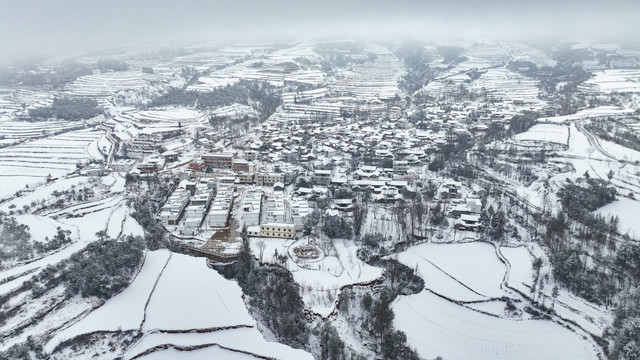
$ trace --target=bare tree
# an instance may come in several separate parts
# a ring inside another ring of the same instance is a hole
[[[259,257],[261,264],[263,261],[263,259],[264,251],[266,247],[264,240],[260,240],[256,243],[259,249]]]

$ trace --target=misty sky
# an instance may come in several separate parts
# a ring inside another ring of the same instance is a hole
[[[349,37],[387,39],[410,36],[417,39],[498,37],[532,38],[547,37],[575,39],[638,38],[640,31],[636,23],[640,16],[640,0],[595,1],[591,0],[528,0],[427,0],[423,1],[337,0],[312,1],[308,0],[184,0],[180,1],[152,0],[0,0],[0,52],[2,57],[14,57],[42,53],[59,55],[84,52],[115,46],[137,46],[180,45],[184,43],[276,40],[327,37]]]

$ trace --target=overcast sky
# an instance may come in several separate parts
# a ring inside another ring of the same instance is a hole
[[[90,51],[113,46],[177,45],[200,42],[259,41],[281,38],[294,39],[325,37],[364,37],[386,39],[409,36],[419,39],[498,37],[549,37],[575,39],[633,39],[639,36],[640,0],[614,0],[606,1],[584,0],[426,0],[422,1],[402,0],[391,1],[369,0],[176,0],[0,0],[0,53],[5,57],[16,57],[28,54],[47,53],[58,55]]]

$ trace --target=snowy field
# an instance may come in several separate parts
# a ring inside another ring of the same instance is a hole
[[[398,255],[398,261],[413,269],[417,269],[417,274],[424,279],[426,288],[446,297],[462,301],[475,301],[504,296],[504,292],[501,288],[501,284],[506,271],[504,265],[498,260],[494,247],[488,243],[475,242],[471,243],[451,244],[439,244],[427,243],[410,248]]]
[[[628,115],[633,113],[635,111],[633,109],[629,109],[613,106],[600,106],[598,107],[585,109],[577,111],[575,114],[545,118],[538,119],[539,122],[562,123],[571,121],[576,120],[582,120],[591,118],[595,118],[613,116],[613,117],[620,116]]]
[[[544,101],[538,98],[539,92],[538,85],[538,81],[515,72],[511,72],[505,68],[494,68],[487,70],[480,78],[473,82],[471,87],[472,91],[479,93],[486,93],[490,96],[508,101],[523,101],[527,104],[527,108],[533,108],[537,109],[541,108],[545,105]]]
[[[330,89],[337,94],[345,94],[354,96],[359,100],[368,100],[389,99],[394,97],[400,93],[397,84],[405,71],[401,61],[392,53],[386,48],[382,46],[368,43],[366,48],[368,52],[376,54],[375,60],[355,65],[350,70],[343,70],[339,72],[338,80],[330,85]]]
[[[2,181],[0,188],[0,197],[6,196],[29,185],[43,182],[49,175],[53,177],[60,177],[76,170],[76,165],[81,164],[93,159],[103,160],[103,155],[99,147],[100,139],[104,135],[104,131],[86,130],[78,130],[42,139],[30,141],[11,147],[0,149],[0,177]]]
[[[557,63],[557,61],[553,60],[546,54],[540,50],[520,44],[508,44],[509,47],[513,56],[512,61],[523,61],[530,62],[534,64],[539,68],[544,67],[549,67],[553,68]]]
[[[394,323],[398,329],[406,332],[410,345],[414,346],[423,358],[469,359],[597,359],[597,350],[580,335],[552,321],[534,320],[524,316],[508,316],[501,297],[519,297],[516,293],[504,286],[503,281],[527,295],[532,282],[532,267],[533,255],[545,257],[540,247],[529,249],[524,247],[514,248],[501,247],[498,254],[495,246],[480,242],[467,243],[441,244],[428,243],[413,247],[399,254],[398,260],[416,271],[425,281],[425,290],[415,295],[399,297],[392,305],[396,315]],[[573,297],[563,291],[555,307],[560,315],[577,323],[592,334],[601,335],[608,322],[600,319],[605,314],[597,309],[587,310],[588,304]],[[499,256],[506,258],[506,265],[499,260]],[[552,286],[547,285],[549,294]],[[547,266],[542,271],[549,271]]]
[[[205,258],[196,258],[162,250],[147,253],[143,267],[131,285],[84,318],[54,336],[44,349],[49,353],[63,341],[84,334],[100,331],[139,330],[144,334],[127,352],[125,358],[129,359],[161,345],[170,344],[166,349],[153,350],[143,359],[164,359],[175,358],[176,354],[200,356],[220,356],[226,359],[237,354],[240,359],[262,357],[281,359],[313,359],[309,353],[276,343],[267,342],[257,330],[255,321],[249,314],[242,299],[242,291],[236,283],[225,279],[215,271],[207,267]],[[186,353],[176,349],[187,346],[204,346],[203,350]],[[164,333],[170,330],[176,333]]]
[[[551,321],[539,320],[510,320],[483,314],[447,301],[424,289],[420,294],[400,297],[391,305],[395,313],[394,326],[407,334],[409,345],[416,348],[421,357],[431,359],[441,355],[446,360],[544,359],[548,360],[599,359],[591,344],[569,330]]]
[[[536,124],[526,131],[526,132],[515,135],[515,139],[519,141],[525,141],[537,143],[542,142],[547,142],[561,144],[567,144],[568,136],[568,127],[554,124]]]
[[[50,135],[61,132],[66,130],[70,130],[81,125],[76,122],[68,121],[60,121],[56,120],[40,122],[31,122],[7,119],[9,120],[0,122],[0,136],[4,137],[0,141],[0,145],[12,145],[24,141]]]
[[[87,75],[79,78],[64,87],[64,92],[69,95],[76,96],[85,96],[98,98],[102,99],[112,95],[122,90],[142,88],[146,86],[152,81],[161,79],[158,75],[142,73],[141,71],[129,70],[131,71],[120,71],[103,73],[95,75]]]
[[[115,129],[114,133],[121,138],[128,139],[134,138],[141,134],[150,134],[167,131],[176,131],[194,126],[208,124],[205,114],[195,110],[176,108],[170,108],[158,110],[141,110],[130,108],[112,108],[113,112],[113,121],[115,124]]]
[[[599,71],[594,73],[594,77],[586,81],[581,87],[584,90],[595,90],[605,93],[620,92],[618,93],[631,92],[636,93],[640,92],[640,70],[634,69],[606,69],[608,70]]]
[[[608,217],[611,216],[617,216],[619,219],[619,229],[622,234],[628,233],[631,236],[640,239],[640,223],[639,219],[640,209],[640,203],[639,201],[619,196],[617,201],[604,206],[595,212]]]
[[[265,81],[277,86],[283,86],[285,82],[295,82],[313,85],[318,85],[325,80],[325,74],[319,70],[305,66],[302,62],[298,63],[298,59],[307,59],[313,63],[320,58],[313,50],[314,45],[310,43],[300,43],[290,47],[270,52],[261,52],[260,57],[255,59],[248,59],[243,62],[217,70],[213,69],[210,74],[199,77],[196,83],[189,86],[187,90],[210,91],[215,88],[237,83],[240,79]],[[288,68],[294,63],[294,67]],[[250,53],[244,55],[249,57]]]

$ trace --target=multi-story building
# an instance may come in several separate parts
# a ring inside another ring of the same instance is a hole
[[[238,173],[237,175],[237,179],[239,183],[248,184],[250,184],[254,182],[255,174],[253,173]]]
[[[258,226],[252,226],[247,228],[247,232],[248,236],[257,237],[287,238],[290,239],[294,238],[296,234],[296,229],[294,224],[286,223],[277,223],[265,223]]]
[[[297,230],[301,230],[304,226],[304,224],[308,216],[312,211],[308,201],[304,199],[298,198],[293,198],[289,200],[289,206],[291,213],[292,220]]]
[[[178,189],[170,196],[168,200],[161,209],[160,215],[161,223],[166,226],[169,225],[177,225],[179,220],[182,216],[184,211],[188,204],[191,195],[189,191],[182,189]]]
[[[398,161],[394,160],[393,163],[393,172],[397,174],[405,173],[408,171],[409,167],[408,162],[406,161]]]
[[[238,172],[251,172],[249,173],[255,172],[256,168],[256,163],[241,159],[234,159],[232,165],[232,170]]]
[[[243,211],[242,218],[245,226],[254,226],[260,224],[260,216],[262,199],[262,195],[260,191],[253,189],[248,191],[245,195],[243,202]]]
[[[218,186],[216,195],[211,203],[209,211],[206,218],[206,224],[212,228],[221,228],[226,227],[229,216],[233,199],[233,190],[227,183],[220,183]]]
[[[232,169],[233,165],[233,154],[202,154],[201,157],[207,167],[210,166],[213,168],[222,169]]]
[[[189,162],[189,169],[193,170],[194,171],[203,171],[206,167],[205,162],[201,160],[198,161],[196,160]]]
[[[255,184],[259,186],[263,186],[264,185],[269,186],[273,186],[275,183],[280,182],[284,182],[283,174],[279,173],[259,173],[255,175]]]
[[[258,158],[258,152],[253,150],[248,150],[250,151],[245,151],[245,159],[248,161],[256,161]]]
[[[314,173],[312,180],[314,184],[319,185],[323,185],[327,186],[330,185],[331,181],[331,174],[332,174],[331,170],[316,170]]]
[[[289,221],[285,210],[286,210],[284,198],[284,194],[281,192],[274,192],[273,195],[268,197],[266,203],[266,221],[269,222],[283,223]]]

